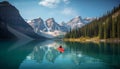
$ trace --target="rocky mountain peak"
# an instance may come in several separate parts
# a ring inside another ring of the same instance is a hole
[[[74,23],[83,23],[83,21],[81,17],[82,16],[76,16],[76,17],[72,19],[67,23],[71,23],[69,24]]]
[[[33,19],[32,22],[43,22],[42,18],[38,17],[40,18]]]
[[[46,24],[48,28],[52,27],[54,23],[55,24],[56,23],[54,19],[55,18],[50,18],[46,20]]]
[[[11,4],[7,1],[2,1],[4,2],[0,2],[0,5],[5,5],[3,6],[8,5],[9,5]]]
[[[45,21],[48,23],[55,22],[54,18],[50,18]]]

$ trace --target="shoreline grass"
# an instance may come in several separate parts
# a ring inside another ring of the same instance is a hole
[[[98,37],[88,38],[90,37],[82,37],[78,38],[64,38],[63,41],[74,42],[96,42],[94,43],[103,42],[120,42],[120,39],[118,38],[113,38],[105,39],[101,39]]]

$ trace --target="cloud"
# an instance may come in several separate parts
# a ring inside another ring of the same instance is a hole
[[[50,8],[55,8],[57,5],[58,4],[60,3],[60,0],[42,0],[39,2],[39,6],[40,5]]]
[[[41,0],[39,3],[39,5],[50,8],[56,8],[58,5],[59,4],[62,2],[65,4],[69,4],[70,2],[70,0]]]
[[[70,0],[64,0],[63,1],[65,4],[69,4],[70,2]]]
[[[77,16],[77,12],[72,8],[65,8],[60,12],[64,15],[75,16]]]

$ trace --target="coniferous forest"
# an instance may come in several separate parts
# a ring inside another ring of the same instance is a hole
[[[65,35],[65,38],[73,38],[88,37],[92,38],[95,37],[99,37],[101,39],[117,38],[120,38],[120,4],[118,7],[114,7],[111,11],[107,11],[107,13],[106,13],[102,16],[99,18],[97,18],[93,21],[87,24],[81,28],[72,30]]]

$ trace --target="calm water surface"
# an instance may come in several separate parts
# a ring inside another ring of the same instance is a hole
[[[50,40],[44,41],[7,41],[3,40],[5,41],[0,41],[0,65],[1,65],[0,67],[4,69],[11,69],[9,68],[16,69],[119,69],[120,67],[120,43],[73,43],[69,42],[55,41]],[[63,53],[60,53],[57,49],[61,44],[65,50]]]

